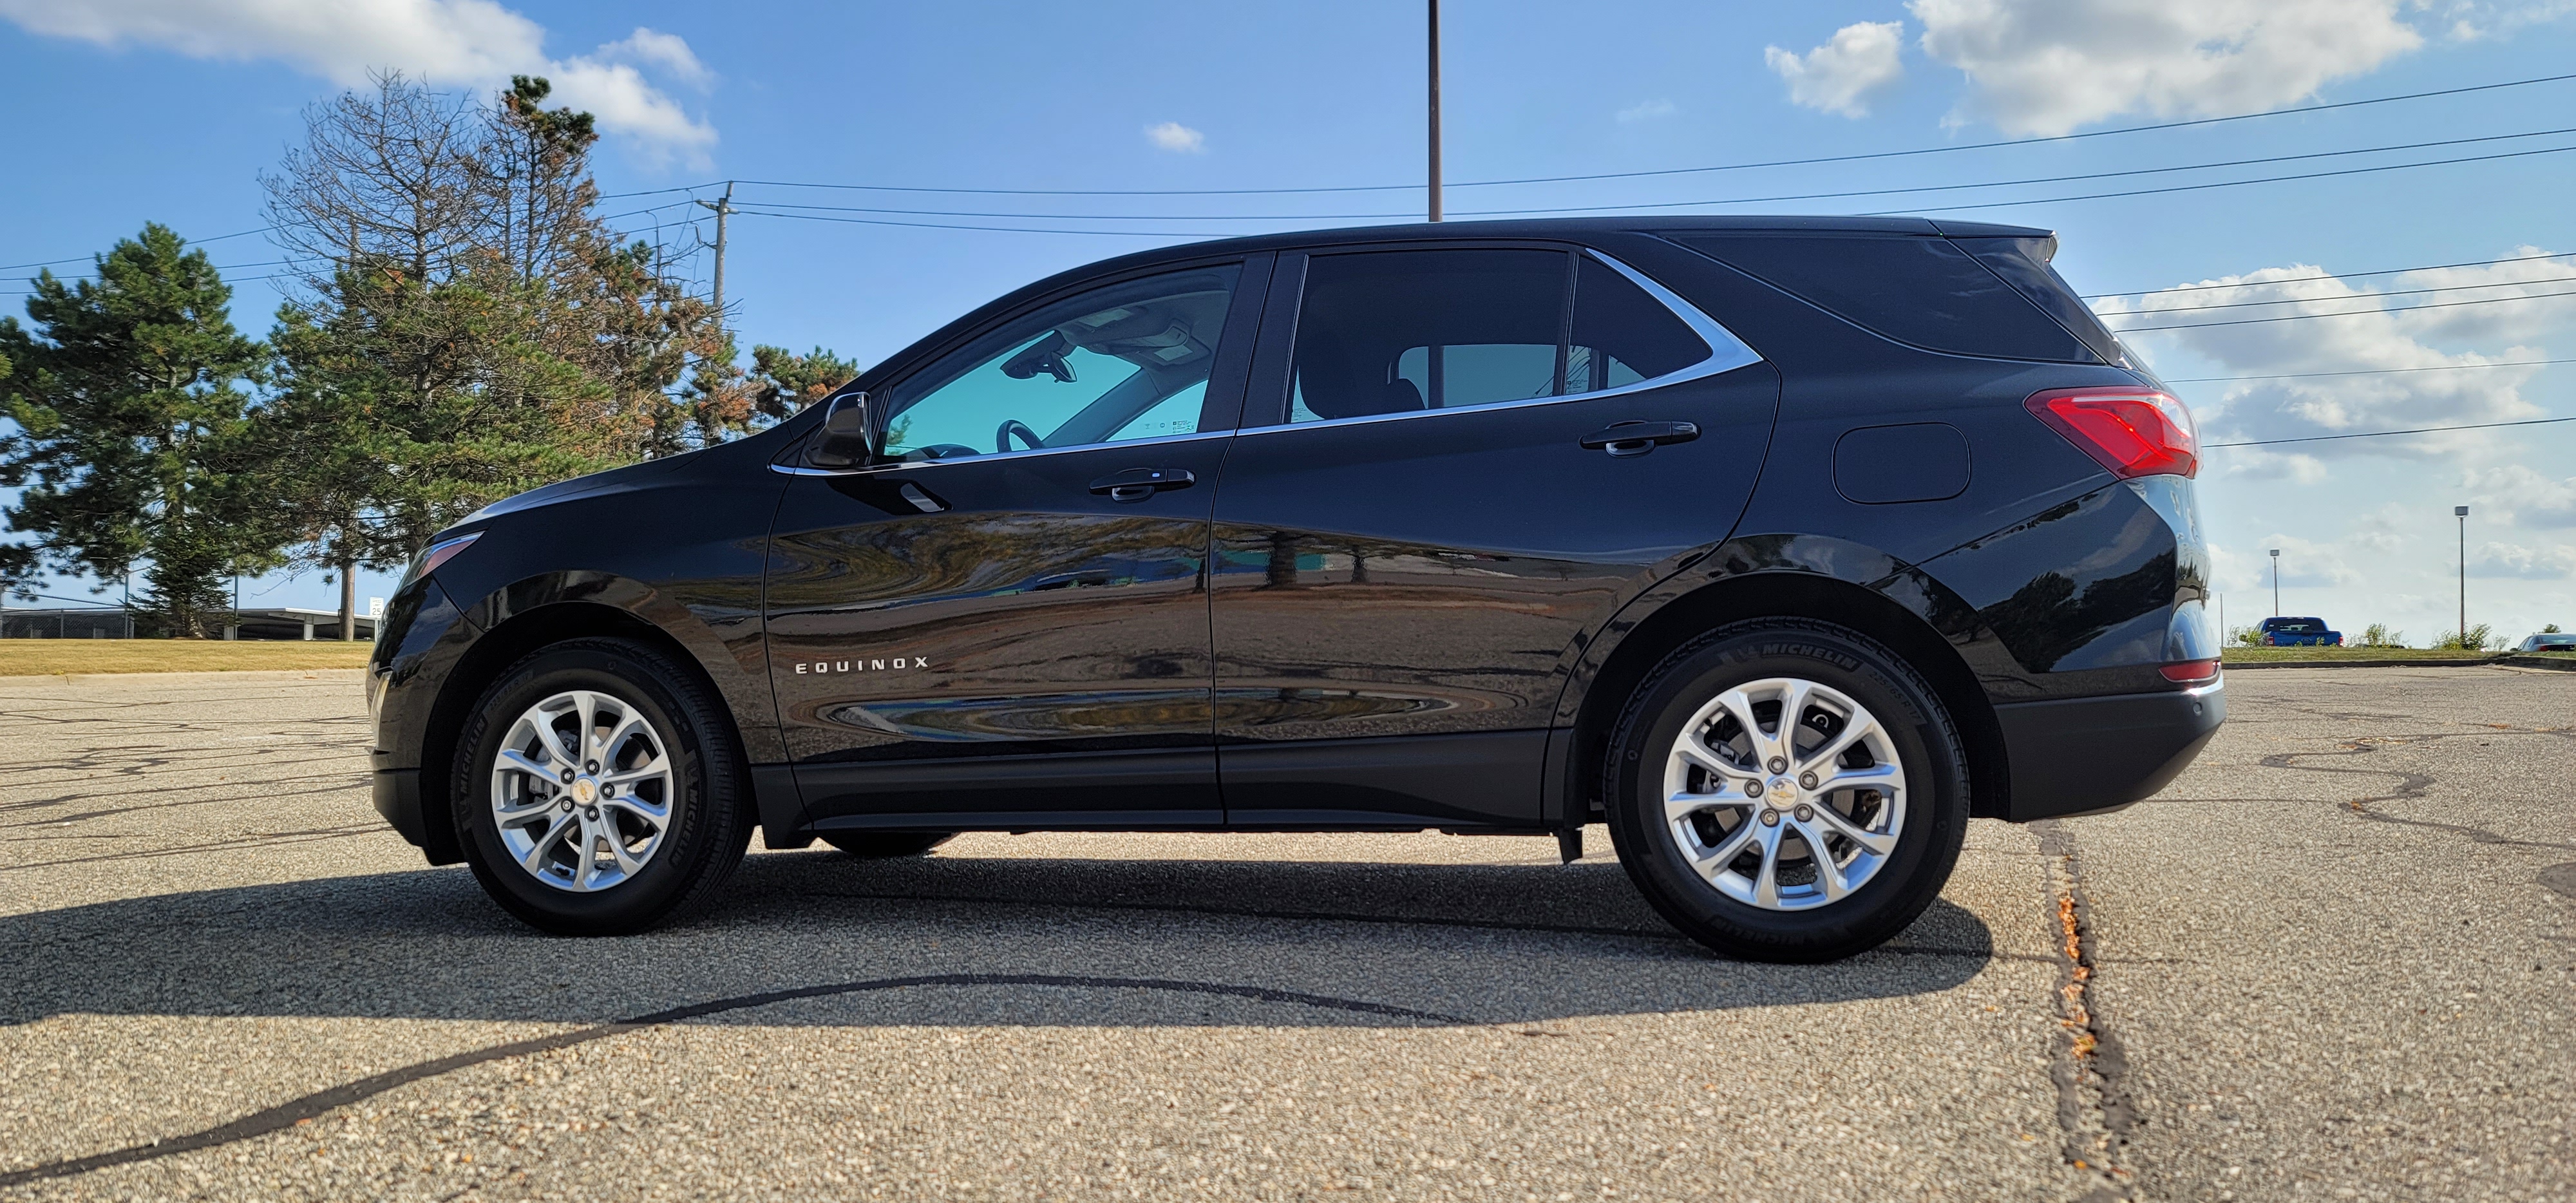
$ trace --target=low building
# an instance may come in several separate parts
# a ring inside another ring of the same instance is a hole
[[[62,608],[44,609],[11,607],[0,611],[0,638],[132,638],[136,629],[131,614],[116,608]],[[232,614],[222,637],[228,639],[269,640],[328,640],[340,638],[338,611],[288,607],[268,608],[246,608]],[[377,619],[363,611],[355,616],[357,639],[373,641]]]

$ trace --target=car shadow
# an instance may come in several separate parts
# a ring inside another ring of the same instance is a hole
[[[546,937],[502,915],[461,867],[188,892],[0,917],[0,1023],[21,1024],[63,1013],[826,1025],[1423,1025],[1539,1022],[1592,1015],[1703,1011],[1915,995],[1956,987],[1997,958],[1990,930],[1974,914],[1943,900],[1887,947],[1827,966],[1782,966],[1722,961],[1680,936],[1646,907],[1616,864],[1531,865],[989,858],[954,855],[875,862],[819,851],[752,856],[715,912],[695,924],[620,939]]]

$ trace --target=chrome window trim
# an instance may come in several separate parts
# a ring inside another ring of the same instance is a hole
[[[912,461],[900,460],[843,469],[827,469],[774,461],[769,465],[772,471],[791,476],[824,477],[854,476],[907,468],[922,468],[956,464],[983,463],[1075,452],[1170,444],[1231,437],[1237,431],[1228,429],[1219,431],[1081,444],[1076,446],[1025,449],[1009,452],[983,453],[949,459]]]
[[[1639,271],[1602,252],[1586,247],[1578,251],[1623,275],[1668,309],[1712,350],[1708,359],[1660,376],[1602,390],[1452,408],[1429,409],[1303,422],[1287,422],[1242,428],[1238,433],[1250,435],[1522,408],[1610,398],[1690,382],[1764,362],[1758,352],[1690,302]]]

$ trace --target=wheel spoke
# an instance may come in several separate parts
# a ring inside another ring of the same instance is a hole
[[[602,803],[603,807],[614,807],[643,819],[658,833],[667,827],[669,816],[668,806],[654,807],[631,796],[607,798]]]
[[[1814,752],[1807,755],[1797,767],[1801,769],[1830,767],[1849,747],[1878,729],[1875,720],[1863,711],[1855,714],[1842,731]]]
[[[1817,874],[1817,884],[1826,902],[1836,901],[1847,895],[1852,887],[1842,868],[1833,861],[1825,841],[1825,833],[1812,823],[1798,821],[1794,819],[1789,820],[1808,849]],[[1827,809],[1815,812],[1820,817],[1831,812]]]
[[[550,825],[544,835],[534,840],[527,852],[520,857],[521,868],[533,874],[540,873],[549,852],[555,844],[561,840],[567,828],[579,824],[578,813],[566,812]]]
[[[611,827],[604,836],[604,840],[619,869],[621,876],[630,876],[643,868],[643,861],[631,854],[624,841]]]
[[[603,784],[621,785],[666,775],[669,770],[668,760],[657,752],[652,759],[645,764],[632,769],[601,775],[599,779]]]
[[[574,694],[581,751],[576,763],[591,759],[598,698],[596,694],[585,691]]]
[[[1753,891],[1755,905],[1776,909],[1780,903],[1777,878],[1782,829],[1777,826],[1765,826],[1758,823],[1747,824],[1757,829],[1761,860],[1754,882]]]
[[[1829,806],[1818,806],[1814,812],[1818,821],[1830,827],[1833,832],[1851,840],[1873,854],[1884,857],[1891,854],[1897,844],[1897,836],[1868,831],[1856,825]]]
[[[494,809],[495,817],[502,826],[507,827],[548,811],[556,805],[556,798],[536,796],[532,793],[516,804],[496,803]]]
[[[1748,775],[1743,769],[1731,763],[1707,743],[1700,732],[1686,732],[1677,740],[1676,753],[1691,763],[1715,775],[1739,781]]]
[[[1666,803],[1667,822],[1680,820],[1692,814],[1718,808],[1742,809],[1754,806],[1754,800],[1739,795],[1733,796],[1723,793],[1701,793],[1679,792],[1669,796]]]
[[[598,758],[604,769],[613,763],[613,755],[633,731],[644,726],[644,720],[633,711],[626,711],[607,737],[598,746]]]
[[[557,781],[561,770],[558,766],[542,764],[518,750],[505,748],[497,758],[502,766],[513,768],[529,776],[552,784]]]
[[[1793,764],[1796,759],[1796,734],[1813,687],[1811,683],[1803,680],[1793,680],[1783,692],[1771,755],[1775,755]]]
[[[1753,709],[1753,700],[1739,688],[1720,695],[1717,701],[1743,728],[1748,742],[1758,762],[1765,762],[1775,753],[1776,743],[1761,730]]]
[[[1747,812],[1743,821],[1717,846],[1702,852],[1687,846],[1685,850],[1695,870],[1704,878],[1712,881],[1726,869],[1758,835],[1762,826]]]
[[[1902,769],[1892,764],[1881,764],[1862,769],[1846,770],[1824,780],[1813,792],[1821,794],[1852,789],[1877,789],[1891,794],[1902,789],[1904,784]]]
[[[537,736],[548,755],[554,758],[560,766],[579,770],[580,762],[563,744],[551,721],[553,716],[540,710],[531,712],[526,720],[534,729]]]

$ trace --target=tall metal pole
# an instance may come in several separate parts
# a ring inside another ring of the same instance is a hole
[[[2273,585],[2273,617],[2279,617],[2281,613],[2279,595],[2280,549],[2270,549],[2269,553],[2272,563],[2274,580]]]
[[[727,238],[727,218],[733,210],[730,201],[734,184],[728,180],[725,192],[718,202],[696,201],[698,205],[716,213],[716,238],[714,244],[715,258],[712,299],[720,328],[724,320],[724,293]]]
[[[1439,0],[1428,0],[1428,220],[1435,223],[1443,221],[1441,154],[1442,150],[1440,60]]]
[[[2457,628],[2460,646],[2467,651],[2468,628],[2465,619],[2465,519],[2469,511],[2469,506],[2455,506],[2455,516],[2458,520],[2459,536],[2459,624]]]

